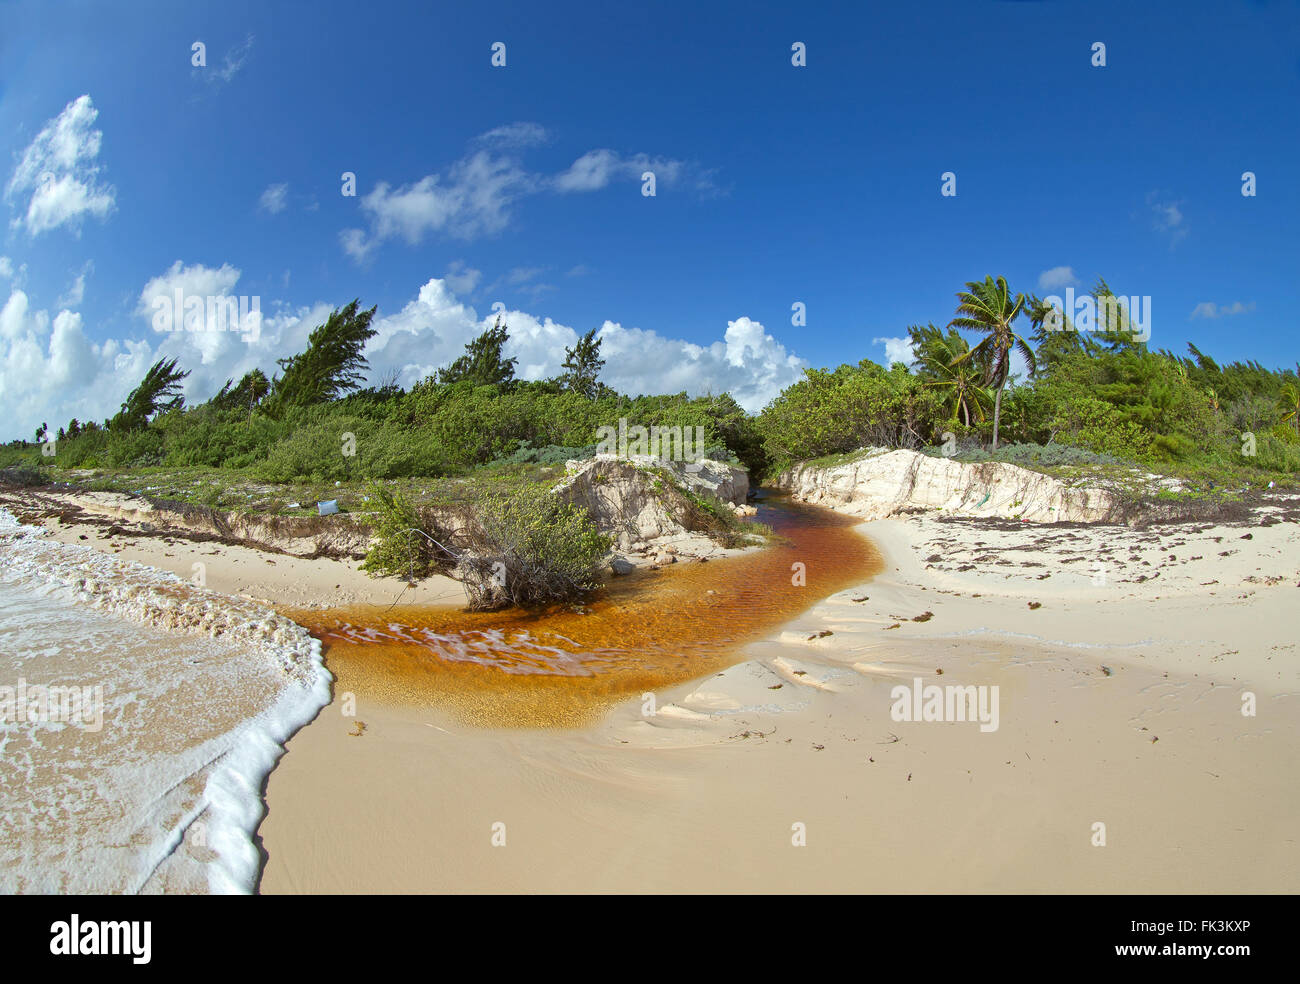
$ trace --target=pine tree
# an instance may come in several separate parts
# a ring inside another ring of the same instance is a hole
[[[439,370],[437,376],[439,383],[444,384],[467,381],[476,386],[487,385],[509,386],[513,382],[517,358],[502,359],[503,349],[509,337],[507,328],[498,317],[492,327],[465,345],[465,353],[449,366]]]
[[[566,348],[566,359],[561,365],[566,371],[560,379],[566,389],[579,393],[589,399],[595,399],[598,392],[598,377],[605,363],[599,356],[602,340],[595,338],[596,329],[592,329],[580,339],[575,347]]]

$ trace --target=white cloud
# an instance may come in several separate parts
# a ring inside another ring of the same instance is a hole
[[[273,317],[264,312],[262,297],[242,297],[240,330],[191,330],[195,325],[186,321],[185,299],[196,297],[202,300],[205,314],[198,327],[213,329],[223,327],[209,320],[209,299],[241,299],[235,292],[242,271],[227,264],[215,269],[198,263],[186,267],[179,259],[165,272],[147,282],[139,295],[135,313],[142,318],[150,336],[156,341],[158,356],[177,357],[191,375],[182,386],[186,399],[201,400],[209,397],[229,378],[237,378],[258,365],[269,371],[277,356],[299,350],[311,326],[299,335],[291,333],[281,338],[281,332],[296,322],[296,318]],[[168,331],[157,329],[153,321],[160,312],[172,314],[182,330]],[[281,340],[298,347],[281,350]],[[178,290],[183,303],[178,311],[175,300]]]
[[[1041,272],[1038,278],[1038,286],[1040,290],[1049,291],[1078,285],[1079,281],[1072,267],[1068,266],[1058,266]]]
[[[662,337],[653,331],[630,328],[606,321],[597,335],[603,340],[601,354],[608,361],[601,379],[618,390],[634,394],[654,394],[686,391],[690,396],[729,391],[746,410],[757,412],[786,387],[801,379],[807,362],[790,353],[758,323],[743,317],[729,322],[723,340],[706,346]]]
[[[913,362],[913,355],[910,337],[877,337],[872,340],[872,345],[883,344],[885,348],[885,364],[886,368],[896,362],[900,362],[909,365]]]
[[[192,403],[208,399],[227,381],[258,367],[270,375],[276,373],[276,359],[304,350],[309,333],[325,321],[334,305],[324,302],[293,308],[267,300],[256,338],[238,332],[200,331],[153,332],[151,325],[154,298],[167,297],[178,287],[188,296],[227,296],[236,291],[241,272],[228,264],[215,268],[177,262],[142,288],[135,312],[146,335],[142,341],[112,340],[97,345],[85,337],[80,315],[64,309],[52,318],[46,311],[31,311],[26,294],[15,290],[0,312],[0,417],[6,421],[10,437],[30,433],[44,420],[56,429],[72,417],[101,420],[112,415],[155,360],[173,356],[190,375],[183,383],[184,396]],[[806,362],[790,353],[757,322],[744,316],[728,323],[722,338],[705,346],[605,320],[598,333],[606,363],[601,379],[620,390],[634,394],[731,392],[746,410],[757,411],[802,375]],[[376,334],[366,346],[370,384],[393,373],[406,388],[463,354],[465,344],[493,324],[495,313],[480,314],[456,295],[447,279],[430,279],[398,313],[375,318]],[[505,355],[517,358],[520,378],[539,379],[560,374],[566,348],[575,345],[580,332],[549,317],[512,309],[503,314],[511,332]]]
[[[534,267],[517,267],[510,270],[506,276],[506,283],[513,286],[523,284],[536,279],[540,274],[544,272],[542,268]]]
[[[1187,236],[1189,231],[1181,209],[1182,201],[1165,201],[1159,192],[1151,192],[1146,197],[1146,201],[1151,210],[1153,218],[1153,225],[1156,230],[1169,236],[1171,246],[1175,245]]]
[[[23,153],[5,190],[5,200],[24,209],[21,214],[12,220],[11,228],[25,228],[30,235],[35,236],[65,225],[78,234],[84,217],[88,215],[104,220],[115,206],[115,189],[99,182],[99,168],[95,163],[101,148],[102,132],[92,128],[98,114],[89,95],[83,95],[67,104],[59,116],[49,121]]]
[[[476,141],[483,144],[504,147],[521,147],[542,144],[548,141],[550,136],[544,127],[535,123],[517,122],[495,128],[477,137]]]
[[[0,407],[9,437],[32,435],[39,424],[47,421],[53,433],[72,418],[101,420],[113,414],[151,362],[148,343],[110,340],[98,345],[86,338],[80,314],[64,309],[51,318],[47,311],[33,311],[24,292],[14,291],[0,312]]]
[[[176,260],[168,270],[147,282],[142,290],[137,303],[136,313],[149,318],[153,318],[155,300],[161,297],[170,300],[178,288],[185,296],[203,297],[228,295],[240,278],[241,271],[225,263],[219,268],[209,268],[200,263],[185,267],[181,260]]]
[[[1190,316],[1191,319],[1203,318],[1210,319],[1252,312],[1256,307],[1255,302],[1244,303],[1237,301],[1230,304],[1218,305],[1213,302],[1201,302],[1196,305]]]
[[[687,392],[693,395],[729,390],[746,409],[759,410],[783,388],[800,378],[805,362],[786,352],[758,323],[742,317],[729,323],[723,340],[702,346],[606,321],[598,331],[606,364],[601,379],[613,387],[633,394]],[[464,345],[490,325],[496,315],[479,318],[474,310],[458,301],[442,281],[434,279],[421,288],[419,297],[396,315],[376,320],[377,335],[366,348],[373,380],[395,371],[401,385],[410,386],[462,354]],[[579,332],[570,327],[524,311],[512,310],[503,313],[511,335],[504,354],[518,359],[518,375],[525,379],[539,379],[559,374],[566,348],[576,344]]]
[[[81,269],[64,295],[58,299],[57,305],[62,308],[77,308],[84,299],[86,280],[94,268],[93,261],[88,261]]]
[[[454,293],[461,295],[472,294],[483,276],[481,271],[467,266],[461,259],[452,262],[443,278]]]
[[[273,215],[282,212],[287,204],[288,183],[277,183],[266,187],[259,200],[259,208]]]
[[[631,394],[674,393],[684,390],[693,395],[730,391],[747,410],[757,411],[790,384],[801,378],[806,362],[787,352],[760,324],[744,317],[729,322],[723,339],[706,346],[660,336],[656,332],[605,321],[598,332],[606,365],[600,378],[609,385]],[[402,386],[408,387],[463,354],[465,344],[493,324],[495,313],[482,316],[457,298],[445,280],[432,279],[422,287],[417,297],[396,314],[375,319],[376,334],[365,349],[372,381],[394,373]],[[577,344],[578,330],[523,310],[507,310],[503,316],[511,334],[504,355],[518,359],[518,376],[530,381],[560,374],[566,348]]]
[[[226,53],[221,67],[203,68],[194,69],[202,74],[203,78],[210,83],[216,85],[229,83],[248,61],[255,38],[250,34],[243,42]]]
[[[428,233],[441,232],[463,240],[498,232],[509,222],[511,203],[533,188],[533,179],[513,160],[484,150],[454,164],[446,176],[428,175],[414,183],[393,189],[387,182],[380,182],[372,192],[360,199],[361,208],[370,217],[370,230],[348,229],[341,234],[342,246],[354,259],[363,260],[382,241],[400,237],[410,245],[418,245]]]
[[[672,186],[683,174],[685,167],[684,162],[661,158],[652,158],[644,153],[625,158],[609,148],[590,151],[579,158],[565,171],[554,177],[553,182],[556,189],[562,192],[583,192],[603,189],[615,180],[640,181],[644,171],[654,171],[657,184]]]
[[[711,173],[680,161],[640,154],[624,157],[609,149],[594,150],[583,155],[561,174],[550,176],[536,174],[524,168],[515,152],[549,137],[538,124],[510,124],[476,137],[477,150],[456,162],[444,174],[429,174],[412,183],[394,187],[386,181],[379,182],[372,191],[359,199],[360,209],[368,220],[369,229],[351,228],[339,232],[341,248],[356,261],[364,262],[376,247],[387,240],[401,239],[414,247],[432,233],[467,240],[500,232],[511,222],[513,205],[521,198],[544,191],[567,193],[597,191],[620,179],[639,181],[644,170],[655,171],[657,184],[666,187],[688,183],[701,195],[719,194]]]
[[[11,260],[6,256],[0,256],[0,277],[10,280],[12,280],[15,272]]]

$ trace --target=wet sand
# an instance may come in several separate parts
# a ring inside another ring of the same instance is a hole
[[[327,663],[360,695],[386,702],[445,709],[461,722],[500,727],[572,727],[595,723],[620,701],[719,671],[741,659],[742,645],[756,641],[831,592],[865,580],[880,569],[880,558],[869,542],[853,531],[855,520],[775,497],[760,505],[758,517],[784,539],[775,547],[702,563],[685,562],[615,578],[583,604],[559,606],[540,612],[468,613],[458,608],[419,606],[362,606],[323,610],[279,608],[323,641]]]
[[[1293,892],[1300,888],[1300,840],[1292,830],[1300,799],[1290,763],[1300,742],[1300,667],[1293,633],[1300,543],[1294,522],[1243,530],[1206,527],[1194,536],[1236,541],[1205,578],[1199,548],[1168,561],[1170,541],[1124,544],[1131,531],[1061,526],[993,530],[996,555],[1043,566],[1011,572],[1005,564],[944,562],[982,534],[919,516],[860,526],[884,557],[884,570],[872,580],[841,590],[740,650],[733,664],[694,681],[666,682],[654,690],[655,714],[637,694],[580,728],[475,727],[453,708],[368,695],[365,676],[336,658],[336,701],[294,739],[268,786],[263,892]],[[975,722],[894,721],[892,689],[914,681],[1000,688],[1000,727],[985,734]],[[1123,543],[1104,586],[1066,560]],[[1162,577],[1153,581],[1142,560],[1160,555]],[[1255,716],[1241,714],[1245,694],[1254,695]]]
[[[295,736],[268,782],[262,892],[712,891],[1059,892],[1297,892],[1300,850],[1292,827],[1300,802],[1292,764],[1300,739],[1300,668],[1294,631],[1300,576],[1300,533],[1293,518],[1279,513],[1239,525],[1188,524],[1158,530],[959,521],[918,516],[836,528],[839,543],[863,534],[879,550],[881,571],[873,577],[808,563],[809,610],[743,624],[743,605],[702,601],[723,567],[676,564],[659,575],[664,585],[702,578],[672,610],[707,612],[730,656],[697,649],[680,675],[662,630],[644,666],[572,677],[505,672],[505,666],[547,668],[546,652],[514,644],[505,661],[439,660],[425,637],[326,654],[337,679],[331,705]],[[401,598],[401,583],[370,581],[349,562],[270,556],[243,548],[121,536],[52,521],[56,536],[187,575],[193,559],[206,560],[209,586],[272,601],[281,609],[362,626]],[[972,722],[899,722],[891,717],[892,688],[917,679],[943,684],[999,687],[1000,728],[985,734]],[[634,626],[596,613],[583,654],[645,646]],[[788,555],[761,577],[736,580],[760,605],[792,574]],[[445,636],[465,629],[462,617],[425,613],[420,628]],[[423,586],[418,601],[461,602],[458,585]],[[606,603],[654,596],[630,579]],[[566,633],[594,617],[570,612]],[[1241,714],[1253,694],[1255,716]]]

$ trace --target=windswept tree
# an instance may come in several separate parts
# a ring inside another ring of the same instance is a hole
[[[129,395],[109,424],[110,429],[128,431],[143,429],[157,414],[183,408],[184,400],[181,394],[181,381],[189,375],[189,371],[180,372],[176,368],[177,358],[159,360],[150,368],[141,382]]]
[[[1097,320],[1094,331],[1098,343],[1103,344],[1111,351],[1119,351],[1144,348],[1143,343],[1138,341],[1132,326],[1126,300],[1115,295],[1104,279],[1100,277],[1090,293],[1096,306]]]
[[[561,377],[561,381],[566,389],[579,393],[589,399],[595,399],[599,392],[598,377],[606,361],[599,357],[602,340],[595,337],[597,329],[592,329],[577,341],[576,347],[566,348],[566,359],[561,365],[566,371]]]
[[[1014,323],[1024,309],[1025,299],[1022,294],[1012,294],[1005,278],[986,277],[984,281],[967,282],[966,290],[956,293],[959,300],[957,315],[947,326],[984,333],[985,337],[956,361],[980,360],[985,366],[984,383],[995,391],[992,448],[997,450],[1003,389],[1010,374],[1012,349],[1018,350],[1025,360],[1031,375],[1037,370],[1034,353],[1027,343],[1014,331]]]
[[[503,349],[509,337],[507,328],[498,316],[493,326],[465,345],[465,354],[456,359],[450,366],[438,370],[437,378],[439,383],[445,384],[467,381],[476,386],[485,385],[507,386],[514,381],[517,358],[503,359]]]
[[[945,405],[951,405],[952,421],[957,421],[960,416],[966,427],[971,426],[972,418],[981,423],[986,419],[984,407],[990,399],[989,392],[980,384],[986,369],[965,358],[971,348],[964,338],[952,327],[946,333],[932,324],[925,327],[913,326],[908,329],[918,373],[924,387],[935,389],[944,395]]]
[[[377,307],[360,312],[358,298],[349,304],[332,312],[326,322],[311,333],[306,351],[277,361],[284,373],[272,381],[267,407],[275,416],[292,406],[307,406],[331,401],[359,387],[368,364],[362,353],[365,343],[377,333],[370,326]]]
[[[1029,320],[1031,328],[1031,338],[1035,345],[1036,364],[1049,372],[1075,353],[1095,348],[1095,343],[1079,332],[1071,321],[1069,314],[1055,307],[1036,295],[1028,295],[1025,304],[1025,313]]]
[[[247,408],[250,414],[255,406],[270,393],[271,383],[261,369],[255,368],[244,375],[236,386],[231,378],[210,401],[211,405],[220,410],[241,409]]]

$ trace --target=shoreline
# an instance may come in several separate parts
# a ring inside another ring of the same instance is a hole
[[[1300,888],[1300,848],[1288,825],[1300,802],[1286,766],[1300,739],[1300,663],[1290,634],[1300,543],[1295,522],[1219,526],[1198,522],[1156,529],[996,523],[923,514],[857,524],[887,562],[875,579],[831,595],[742,652],[728,669],[656,692],[657,714],[645,717],[641,700],[626,700],[588,728],[533,730],[463,726],[439,711],[356,698],[355,713],[341,713],[351,682],[337,677],[329,704],[293,736],[264,786],[266,813],[254,839],[264,858],[260,892],[1274,892]],[[391,605],[393,588],[333,560],[263,554],[253,548],[196,543],[179,550],[166,534],[127,537],[104,528],[50,519],[52,536],[186,576],[196,547],[211,589],[295,606],[310,589],[347,603]],[[999,730],[984,735],[973,722],[894,722],[890,690],[917,680],[942,685],[998,686],[1002,695]],[[416,603],[460,603],[459,585],[449,581]],[[1241,716],[1242,690],[1257,694],[1257,717]],[[1109,567],[1102,585],[1086,562],[1105,553]],[[1091,846],[1096,822],[1107,823],[1108,847]],[[807,847],[792,846],[792,824],[806,824]],[[494,824],[505,824],[506,847],[493,847]]]
[[[1300,804],[1287,764],[1300,737],[1300,672],[1284,615],[1292,609],[1298,536],[1293,523],[1253,530],[1250,552],[1219,560],[1216,598],[1239,594],[1228,618],[1203,595],[1158,596],[1151,580],[1138,581],[1145,554],[1116,565],[1110,590],[1068,583],[1016,585],[995,568],[980,573],[926,570],[928,550],[953,527],[924,515],[860,525],[888,561],[883,572],[863,586],[834,594],[754,645],[727,671],[662,691],[654,718],[643,717],[641,700],[627,700],[593,727],[564,732],[462,728],[441,714],[359,700],[355,716],[368,726],[358,738],[333,704],[296,738],[268,784],[268,815],[261,832],[268,855],[260,891],[405,892],[1291,892],[1300,887],[1300,848],[1289,824]],[[975,724],[892,721],[891,689],[916,680],[999,687],[1003,695],[1000,730],[982,735]],[[1063,526],[1029,528],[1045,545],[1025,558],[1061,572],[1084,536],[1098,550],[1151,532]],[[1241,688],[1257,692],[1258,717],[1241,716]],[[1167,578],[1177,588],[1202,576],[1190,558],[1182,576]],[[1098,630],[1105,627],[1095,649],[1068,643]],[[791,845],[797,823],[806,824],[807,847]],[[1204,538],[1244,535],[1201,524]],[[1107,824],[1107,847],[1094,846],[1096,822]],[[494,824],[505,824],[506,846],[492,847]],[[1174,528],[1167,539],[1187,539],[1191,526]],[[1217,649],[1193,641],[1218,634]]]

